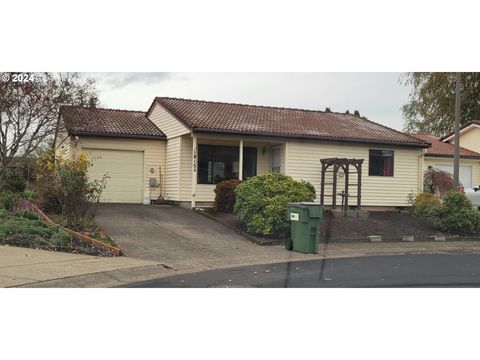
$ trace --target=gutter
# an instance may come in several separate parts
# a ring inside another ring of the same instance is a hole
[[[145,135],[123,134],[110,134],[106,133],[86,132],[69,132],[69,135],[73,136],[94,137],[98,137],[119,138],[127,138],[140,139],[161,140],[166,140],[166,136],[154,135]]]
[[[304,135],[291,135],[269,134],[263,134],[243,132],[234,132],[226,130],[213,130],[205,128],[193,128],[191,132],[202,133],[221,134],[225,134],[243,136],[269,137],[289,139],[310,140],[316,140],[347,143],[372,144],[382,145],[399,146],[407,147],[424,148],[428,148],[432,145],[428,143],[403,143],[383,141],[372,141],[356,139],[335,138],[331,137],[306,136]]]

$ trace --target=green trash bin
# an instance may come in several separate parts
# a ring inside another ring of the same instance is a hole
[[[287,217],[291,224],[291,237],[286,243],[286,249],[304,253],[318,253],[318,246],[320,238],[320,226],[323,216],[323,206],[317,203],[309,202],[301,202],[297,203],[287,203]]]

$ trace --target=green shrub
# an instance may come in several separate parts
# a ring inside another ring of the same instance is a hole
[[[36,192],[32,189],[25,189],[23,193],[23,197],[28,200],[30,200],[34,197],[35,193]]]
[[[16,193],[21,193],[25,190],[26,184],[25,178],[17,172],[13,172],[7,177],[6,182],[4,189],[5,190]]]
[[[270,173],[253,177],[245,181],[238,185],[235,191],[236,200],[234,210],[238,216],[240,221],[245,225],[249,233],[285,237],[289,236],[290,230],[290,224],[286,217],[287,203],[292,202],[313,201],[316,195],[314,187],[310,183],[303,181],[295,181],[291,177],[277,173]]]
[[[53,246],[60,247],[64,247],[70,245],[71,240],[71,236],[66,232],[60,229],[52,236],[50,241]]]
[[[39,216],[36,214],[32,212],[28,211],[19,211],[14,214],[14,216],[19,217],[21,217],[32,220],[39,220]]]
[[[235,201],[235,190],[237,186],[242,182],[236,179],[231,180],[226,180],[216,184],[215,191],[214,189],[216,195],[214,205],[214,210],[218,212],[232,213],[234,209]]]
[[[432,212],[431,219],[433,225],[443,231],[455,233],[474,235],[480,234],[480,212],[472,208],[472,204],[468,198],[462,192],[449,192],[444,196],[442,204]]]
[[[434,210],[438,208],[441,204],[440,200],[432,193],[419,193],[415,198],[412,208],[412,212],[414,216],[419,217],[424,217],[429,218]]]
[[[54,234],[54,229],[43,222],[39,220],[33,220],[22,218],[17,217],[13,217],[5,221],[0,222],[0,239],[12,234],[29,235],[37,235],[43,238],[49,238]]]
[[[20,199],[20,194],[9,191],[2,191],[0,194],[0,205],[5,209],[8,211],[12,211],[15,207]]]

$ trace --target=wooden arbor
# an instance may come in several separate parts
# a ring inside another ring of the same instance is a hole
[[[342,169],[345,175],[345,183],[344,190],[341,194],[345,199],[344,206],[344,210],[348,210],[349,197],[356,197],[349,194],[349,174],[357,174],[357,196],[356,194],[357,202],[357,209],[361,210],[361,188],[362,166],[364,159],[331,158],[320,159],[321,165],[321,188],[320,201],[323,206],[324,204],[324,198],[327,196],[332,197],[332,209],[336,208],[337,190],[337,181],[339,169]],[[333,172],[332,193],[331,195],[325,195],[325,180],[327,172]],[[354,172],[349,171],[351,166],[355,168]],[[333,167],[330,171],[329,169]]]

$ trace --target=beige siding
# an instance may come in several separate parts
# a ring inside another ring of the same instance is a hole
[[[480,185],[480,160],[460,159],[460,166],[472,166],[472,186],[476,186]],[[435,167],[438,164],[442,164],[453,165],[453,159],[449,158],[442,158],[424,157],[424,170],[426,171],[429,166]]]
[[[180,137],[170,139],[166,141],[166,161],[165,184],[165,195],[167,195],[170,200],[179,201],[180,168]]]
[[[286,164],[289,175],[296,179],[301,179],[311,182],[317,190],[317,200],[319,199],[321,176],[320,158],[340,157],[364,159],[362,181],[362,205],[369,206],[408,206],[408,196],[419,191],[418,173],[420,164],[419,157],[421,153],[421,149],[414,149],[360,145],[337,144],[308,141],[289,141],[287,147],[287,155]],[[369,149],[376,148],[394,150],[394,177],[368,176],[368,165]],[[357,176],[351,174],[350,181],[351,187],[349,193],[355,195]],[[341,177],[337,186],[337,192],[341,191],[344,183]],[[326,194],[331,194],[332,185],[326,185]],[[332,183],[332,173],[326,177],[326,183]],[[349,204],[355,204],[357,198],[351,198]],[[331,198],[325,198],[326,204],[331,204]],[[341,202],[341,198],[337,196],[337,204]]]
[[[169,112],[162,106],[156,103],[150,114],[149,119],[158,127],[165,133],[168,139],[189,133],[191,131],[187,128]]]
[[[143,190],[145,203],[151,199],[156,199],[161,193],[163,187],[165,168],[165,141],[157,140],[125,139],[93,138],[81,137],[78,142],[73,142],[72,151],[72,156],[78,155],[82,148],[97,149],[125,150],[138,151],[144,152],[143,177]],[[149,185],[149,177],[156,177],[160,187],[152,188]],[[153,168],[153,173],[149,170]]]
[[[460,139],[460,146],[467,149],[480,153],[480,129],[479,127],[475,127],[470,130],[466,132],[461,134]],[[455,141],[451,141],[452,144]]]

